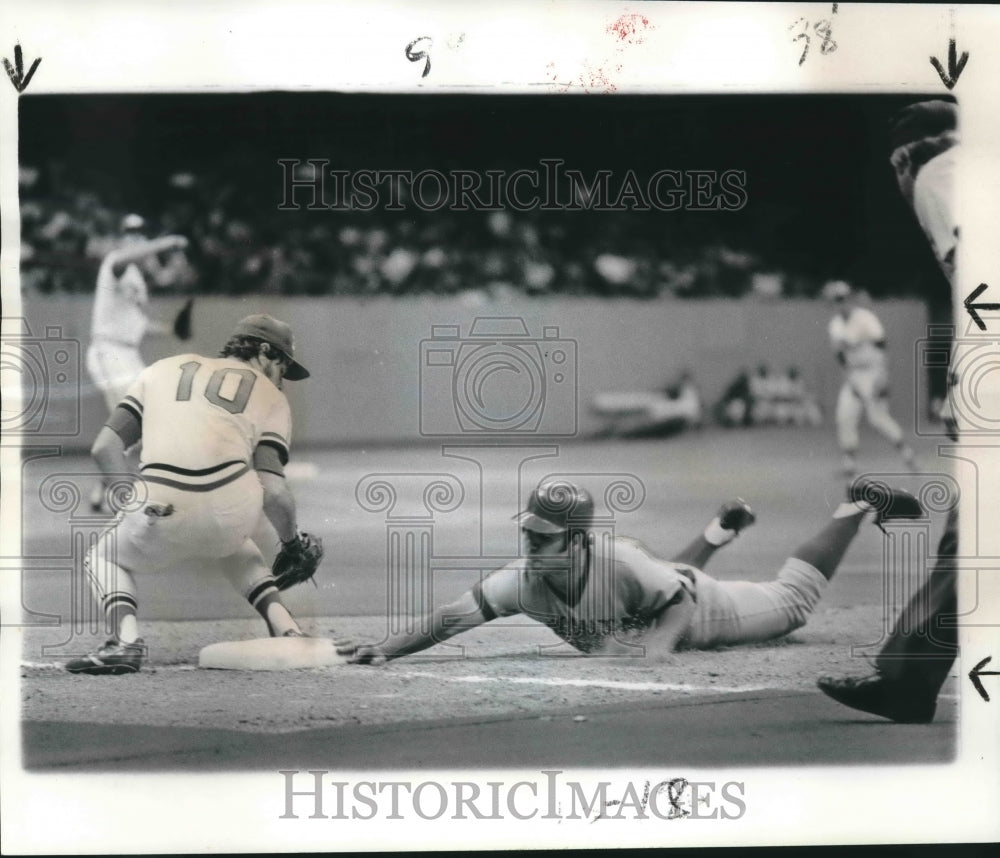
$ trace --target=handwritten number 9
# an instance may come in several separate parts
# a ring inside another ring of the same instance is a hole
[[[424,50],[414,50],[418,43],[426,41],[428,50],[433,44],[431,38],[427,36],[421,36],[409,43],[405,49],[405,55],[410,62],[418,62],[423,59],[425,63],[421,77],[424,78],[429,74],[431,66],[429,54]]]

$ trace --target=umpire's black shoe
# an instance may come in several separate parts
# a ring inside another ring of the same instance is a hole
[[[898,723],[929,723],[933,720],[937,700],[916,698],[911,690],[904,689],[877,673],[866,677],[821,677],[817,682],[818,687],[829,697],[846,706],[883,717]]]
[[[98,651],[70,661],[65,664],[66,671],[76,674],[101,675],[116,675],[139,672],[147,650],[142,638],[130,643],[126,643],[113,639],[108,640]]]
[[[875,524],[884,530],[883,523],[887,520],[924,518],[926,514],[918,499],[907,491],[902,489],[889,487],[883,483],[859,477],[848,487],[848,499],[854,502],[864,502],[870,504],[876,512]]]
[[[744,529],[752,525],[756,519],[755,515],[750,506],[742,498],[736,498],[722,505],[717,513],[720,524],[723,529],[739,533]]]

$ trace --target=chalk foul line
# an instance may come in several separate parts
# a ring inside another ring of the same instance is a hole
[[[759,685],[730,686],[696,685],[681,683],[670,683],[568,678],[517,677],[476,675],[456,676],[445,676],[429,672],[410,671],[405,673],[398,673],[394,675],[412,678],[429,678],[441,681],[471,683],[501,683],[535,685],[555,687],[599,688],[634,691],[672,691],[690,693],[701,692],[740,693],[766,690],[771,686]]]

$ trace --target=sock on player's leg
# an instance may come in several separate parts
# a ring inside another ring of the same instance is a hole
[[[246,595],[247,600],[261,616],[264,620],[272,637],[279,637],[290,631],[301,632],[299,626],[281,601],[280,594],[272,578],[268,578],[251,589]]]
[[[755,517],[752,511],[740,498],[723,505],[719,513],[706,526],[702,534],[698,536],[679,554],[670,559],[674,562],[684,563],[702,569],[718,549],[732,542],[742,529],[753,524]]]
[[[291,631],[300,632],[299,626],[283,604],[274,580],[256,544],[248,538],[237,552],[221,561],[221,568],[233,587],[240,592],[264,620],[271,636],[281,636]]]
[[[109,632],[122,642],[129,643],[133,642],[139,637],[137,620],[138,592],[134,577],[129,571],[101,557],[87,557],[86,568],[92,592],[104,611]]]
[[[871,506],[862,502],[847,502],[839,505],[831,520],[821,532],[797,548],[791,555],[815,567],[827,580],[831,579],[844,555],[857,533],[866,513],[872,510]]]

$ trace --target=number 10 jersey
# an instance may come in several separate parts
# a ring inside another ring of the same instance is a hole
[[[141,468],[144,479],[194,491],[209,491],[235,479],[250,469],[258,445],[273,447],[283,465],[288,460],[291,431],[290,407],[284,395],[261,371],[234,357],[212,358],[185,353],[156,362],[142,372],[119,405],[140,421],[142,443]]]

